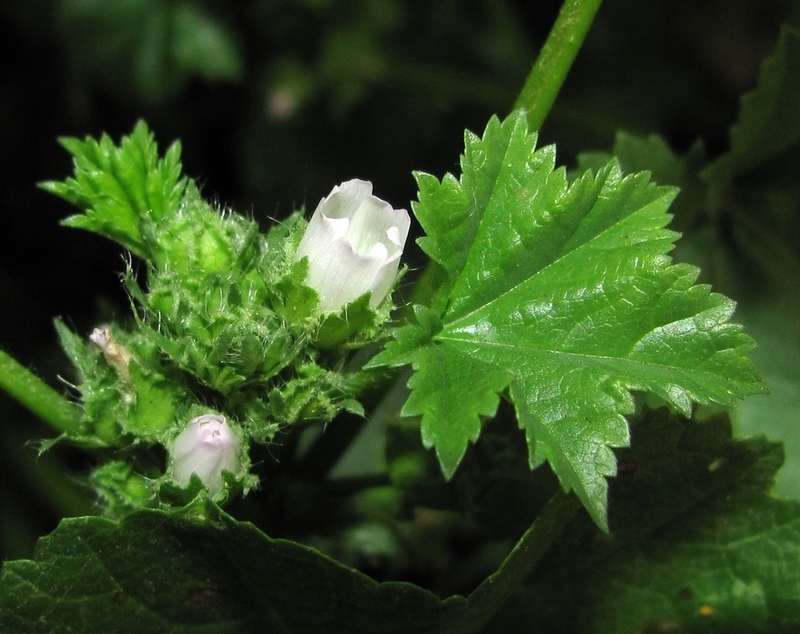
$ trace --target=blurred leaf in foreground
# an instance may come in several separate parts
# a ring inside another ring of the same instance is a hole
[[[0,628],[5,632],[33,633],[100,632],[118,631],[122,622],[126,631],[193,632],[252,632],[277,631],[309,634],[375,632],[432,632],[464,609],[465,601],[459,597],[444,601],[412,584],[395,582],[380,584],[314,550],[289,541],[270,539],[249,523],[237,522],[212,505],[195,507],[180,517],[157,511],[139,511],[120,523],[94,517],[64,520],[55,532],[39,541],[35,561],[5,562],[0,580]]]

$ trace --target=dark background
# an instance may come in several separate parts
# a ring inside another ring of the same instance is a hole
[[[78,332],[87,333],[105,316],[128,309],[118,278],[125,265],[118,248],[96,236],[58,226],[73,211],[68,204],[36,188],[36,182],[69,176],[71,161],[55,137],[109,134],[116,140],[130,131],[138,118],[146,119],[163,149],[180,138],[186,174],[198,179],[206,196],[266,223],[305,204],[312,206],[336,184],[354,176],[374,181],[376,195],[406,208],[416,193],[412,169],[438,174],[457,170],[465,128],[481,133],[489,116],[507,114],[558,11],[561,2],[527,0],[304,0],[227,2],[220,0],[5,0],[0,6],[0,214],[0,346],[63,391],[59,376],[69,379],[70,369],[57,344],[51,319],[62,315]],[[786,0],[607,0],[542,133],[542,142],[558,144],[560,162],[573,166],[577,152],[611,148],[616,130],[661,134],[679,153],[702,137],[711,157],[726,150],[728,129],[737,117],[739,95],[754,87],[760,61],[775,47],[781,23],[800,24],[800,2]],[[4,395],[0,393],[0,557],[30,557],[35,539],[51,531],[61,516],[92,512],[92,497],[58,470],[63,464],[80,470],[82,457],[77,452],[59,451],[37,460],[32,439],[51,437],[53,432]],[[411,262],[421,256],[411,248]]]

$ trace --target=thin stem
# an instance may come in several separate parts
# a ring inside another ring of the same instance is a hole
[[[56,429],[62,432],[78,430],[80,423],[80,410],[29,370],[23,366],[2,350],[0,350],[0,387],[33,413]]]
[[[519,588],[527,577],[535,568],[581,507],[579,499],[573,494],[559,490],[545,506],[497,571],[488,577],[469,595],[467,609],[448,626],[442,634],[471,634],[479,632],[503,607],[507,601]]]
[[[565,0],[551,31],[536,60],[514,105],[514,109],[526,109],[529,130],[539,130],[550,111],[557,96],[592,24],[602,0]],[[400,314],[401,321],[409,321],[413,319],[411,309],[414,304],[429,306],[436,296],[436,292],[443,282],[442,272],[430,262],[415,286],[411,301]]]
[[[565,0],[557,19],[515,103],[515,109],[522,108],[526,110],[530,130],[540,130],[558,94],[603,0]]]

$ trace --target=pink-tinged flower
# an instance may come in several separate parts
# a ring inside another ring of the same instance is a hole
[[[240,443],[224,416],[212,414],[205,414],[189,421],[186,428],[171,444],[170,451],[173,480],[181,486],[187,486],[194,472],[214,495],[222,490],[222,471],[236,473],[240,467]]]
[[[372,195],[372,183],[356,179],[335,186],[328,196],[322,199],[314,212],[296,253],[296,260],[308,257],[308,274],[306,283],[319,293],[321,313],[336,312],[346,304],[367,292],[371,292],[370,304],[373,308],[379,305],[392,288],[398,273],[399,262],[410,227],[410,218],[406,209],[394,209],[386,202]]]

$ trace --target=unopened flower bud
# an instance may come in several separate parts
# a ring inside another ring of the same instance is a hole
[[[324,313],[335,312],[368,291],[371,292],[370,305],[374,308],[384,299],[391,289],[397,276],[400,257],[410,228],[410,217],[405,209],[394,209],[386,202],[372,195],[372,183],[355,179],[334,187],[328,196],[322,199],[314,212],[296,253],[296,260],[308,257],[308,269],[307,284],[320,295],[320,310]]]
[[[240,443],[224,416],[212,414],[205,414],[189,421],[186,428],[171,444],[170,451],[172,466],[172,475],[175,482],[182,486],[187,486],[194,472],[213,495],[222,490],[222,471],[236,473],[240,466]]]

